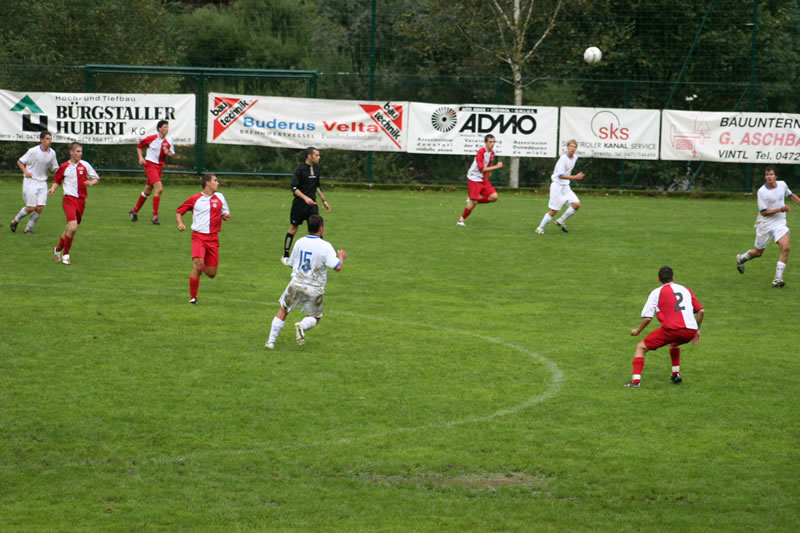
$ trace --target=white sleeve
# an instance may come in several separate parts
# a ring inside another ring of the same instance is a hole
[[[174,147],[174,142],[172,138],[169,138],[169,149],[170,153],[174,155],[176,153]]]
[[[31,153],[35,147],[30,149],[19,159],[19,162],[26,166],[29,164],[29,157]]]
[[[329,243],[327,243],[325,258],[325,263],[328,268],[334,269],[339,266],[340,261],[333,246]]]
[[[222,207],[221,214],[224,215],[229,214],[230,212],[227,202],[225,198],[221,193],[217,193],[217,194],[222,202]]]
[[[82,160],[81,163],[86,167],[87,171],[88,178],[86,179],[97,179],[99,180],[100,178],[96,171],[91,164],[87,162]]]
[[[785,191],[784,192],[784,197],[788,197],[792,195],[793,194],[791,190],[789,189],[788,185],[784,182],[783,181]]]
[[[658,301],[659,295],[661,288],[659,287],[651,292],[642,310],[641,315],[642,318],[653,318],[658,311]]]
[[[50,168],[52,171],[56,171],[59,167],[59,165],[57,161],[57,155],[54,149],[50,148],[52,152],[52,156]]]
[[[762,186],[758,191],[757,197],[758,205],[758,209],[760,213],[768,208],[768,199],[764,196],[766,196],[766,192],[765,187]]]

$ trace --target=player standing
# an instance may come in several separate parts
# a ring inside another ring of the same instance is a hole
[[[800,205],[800,198],[790,190],[785,182],[777,180],[777,173],[775,167],[769,165],[765,170],[765,184],[760,187],[757,194],[759,212],[754,226],[756,230],[755,248],[737,256],[737,270],[743,274],[745,269],[744,262],[757,257],[761,257],[768,244],[773,241],[781,248],[772,287],[783,287],[785,283],[783,277],[790,249],[790,239],[789,230],[786,224],[786,212],[790,212],[790,207],[784,204],[784,200],[787,196],[794,202]]]
[[[624,386],[635,388],[639,387],[644,364],[644,356],[647,351],[657,349],[668,344],[672,365],[671,381],[674,385],[682,382],[680,371],[680,352],[679,345],[692,341],[696,345],[700,339],[700,328],[704,315],[704,309],[690,289],[673,282],[673,270],[668,266],[662,266],[657,275],[662,285],[651,292],[641,313],[642,319],[639,327],[630,331],[631,336],[637,336],[656,315],[662,326],[652,332],[637,344],[633,361],[633,370],[632,381]]]
[[[85,210],[85,199],[87,195],[87,187],[95,185],[99,181],[99,177],[93,167],[87,162],[82,160],[82,145],[76,141],[69,144],[70,159],[62,164],[56,171],[52,185],[48,191],[48,196],[52,194],[63,181],[64,194],[62,205],[67,220],[66,227],[54,252],[54,261],[70,265],[70,252],[74,236],[81,221]]]
[[[486,145],[479,149],[467,173],[468,185],[468,196],[467,205],[457,222],[457,226],[465,226],[465,220],[471,213],[474,208],[479,204],[497,202],[498,194],[489,180],[493,171],[502,168],[502,161],[493,165],[496,155],[494,151],[496,140],[493,135],[487,134],[484,139]]]
[[[306,316],[302,321],[295,323],[296,341],[299,346],[305,344],[305,332],[318,324],[323,315],[323,297],[327,280],[327,272],[329,268],[340,272],[347,254],[344,250],[335,251],[334,247],[323,239],[324,223],[322,216],[315,214],[308,217],[308,227],[309,235],[298,240],[289,259],[289,265],[293,268],[291,280],[279,300],[280,308],[273,319],[269,336],[265,346],[270,349],[274,349],[277,338],[284,326],[286,315],[300,305]]]
[[[169,130],[169,122],[161,119],[157,124],[157,134],[151,135],[144,138],[139,142],[136,148],[139,160],[139,165],[143,165],[146,178],[146,185],[135,206],[129,213],[132,222],[136,222],[138,218],[138,212],[151,193],[153,193],[153,215],[151,220],[154,225],[160,225],[158,214],[161,194],[163,190],[162,181],[163,166],[167,156],[175,156],[174,142],[167,134]],[[141,151],[146,148],[146,155]]]
[[[55,171],[59,168],[55,150],[51,148],[52,136],[49,131],[41,131],[40,136],[40,145],[31,148],[18,160],[17,164],[24,174],[22,195],[25,205],[21,210],[12,220],[10,224],[11,231],[15,232],[18,225],[24,217],[31,215],[24,231],[25,234],[33,234],[33,228],[37,222],[46,203],[48,194],[47,181],[47,170]]]
[[[316,197],[318,193],[326,210],[330,212],[331,208],[322,191],[319,170],[320,153],[315,147],[309,147],[305,150],[306,154],[305,162],[297,166],[291,181],[291,189],[294,196],[290,214],[290,226],[284,239],[284,251],[281,261],[285,266],[289,264],[290,251],[294,237],[300,225],[311,216],[319,213]]]
[[[193,211],[192,228],[192,242],[191,249],[193,264],[193,268],[189,278],[190,298],[189,303],[196,305],[201,273],[205,273],[210,279],[215,277],[219,263],[219,233],[222,221],[227,221],[231,219],[230,211],[226,200],[222,194],[217,192],[219,184],[216,176],[211,174],[204,174],[201,178],[202,192],[192,195],[176,210],[177,230],[182,231],[186,230],[182,217],[187,211]]]
[[[580,208],[580,203],[578,197],[572,190],[570,184],[570,180],[581,180],[585,175],[582,171],[575,175],[571,175],[578,158],[576,154],[578,143],[574,138],[567,142],[567,151],[561,155],[555,166],[551,179],[549,204],[549,210],[545,215],[535,231],[538,234],[544,234],[544,228],[567,202],[571,204],[568,208],[556,222],[563,232],[569,232],[564,222]]]

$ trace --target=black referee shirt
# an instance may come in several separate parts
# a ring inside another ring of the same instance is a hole
[[[292,193],[298,189],[304,194],[316,202],[316,190],[321,187],[319,180],[320,175],[318,166],[310,166],[304,163],[297,167],[292,178],[291,185]]]

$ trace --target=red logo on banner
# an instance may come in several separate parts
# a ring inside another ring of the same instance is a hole
[[[209,110],[210,114],[214,117],[213,124],[213,139],[216,139],[259,100],[253,100],[251,101],[237,98],[214,97],[214,107]]]
[[[403,149],[399,142],[400,136],[402,132],[402,123],[403,105],[393,105],[388,102],[382,105],[371,105],[361,104],[362,108],[395,144],[399,148]]]

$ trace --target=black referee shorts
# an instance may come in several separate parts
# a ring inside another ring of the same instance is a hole
[[[312,215],[320,213],[317,205],[308,205],[304,200],[297,198],[293,200],[290,216],[290,223],[293,225],[299,226]]]

